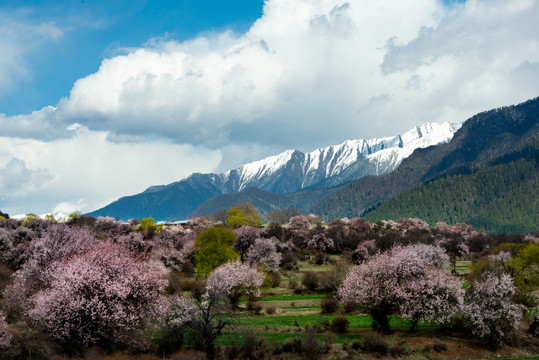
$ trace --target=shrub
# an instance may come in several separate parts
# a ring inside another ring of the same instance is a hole
[[[389,351],[389,345],[387,341],[381,335],[377,334],[366,334],[363,341],[360,346],[362,350],[366,352],[377,353],[383,355],[387,354]]]
[[[191,261],[187,260],[182,263],[181,268],[182,272],[187,276],[194,276],[196,273],[196,269],[194,265]]]
[[[447,351],[447,345],[445,343],[439,342],[435,342],[433,345],[433,349],[437,352],[443,352]]]
[[[8,329],[8,328],[7,324],[5,320],[5,316],[0,310],[0,349],[4,349],[9,347],[11,343],[11,335]]]
[[[298,336],[299,337],[288,338],[284,340],[282,344],[282,348],[283,352],[301,353],[303,348],[303,343],[302,338]]]
[[[278,272],[266,272],[264,281],[263,286],[265,287],[269,287],[274,288],[279,287],[281,280],[281,278]]]
[[[406,355],[408,352],[405,346],[405,344],[406,344],[404,340],[401,340],[393,345],[389,348],[389,352],[392,356],[396,357],[400,357]]]
[[[308,271],[310,272],[305,272],[304,276],[302,280],[302,285],[313,292],[318,286],[318,277],[316,273],[312,272]]]
[[[313,260],[316,265],[322,265],[326,262],[327,256],[322,252],[317,252],[314,256]]]
[[[345,333],[349,325],[349,321],[347,318],[341,317],[336,317],[332,319],[331,324],[331,331],[335,332],[336,333]]]
[[[321,331],[325,331],[329,329],[331,325],[329,321],[326,317],[320,317],[317,321],[316,325],[319,327]]]
[[[272,279],[272,287],[274,288],[279,287],[279,286],[281,283],[281,277],[279,273],[277,272],[273,272],[271,273]]]
[[[274,306],[269,306],[265,308],[265,310],[266,314],[270,315],[275,313],[276,311],[276,307]]]
[[[339,262],[332,267],[332,268],[327,271],[318,274],[320,284],[324,289],[332,292],[336,292],[338,288],[342,285],[348,271],[348,266],[343,262]]]
[[[167,354],[178,351],[181,347],[183,342],[183,333],[179,332],[172,328],[168,326],[163,326],[161,329],[157,338],[153,340],[154,344],[158,347],[157,352],[158,350],[159,355],[164,357]]]
[[[331,348],[331,344],[326,343],[322,343],[318,340],[317,336],[317,332],[315,328],[311,327],[306,329],[305,330],[302,347],[302,353],[309,359],[317,359],[321,358],[322,354],[329,352],[330,348]]]
[[[255,301],[249,299],[247,303],[247,310],[255,313],[255,315],[260,315],[263,309],[262,305],[261,305]]]
[[[288,288],[291,289],[297,289],[299,285],[297,281],[293,280],[290,280],[288,283]]]
[[[3,349],[0,346],[0,359],[40,359],[44,360],[49,359],[54,359],[55,352],[53,344],[49,337],[49,336],[36,328],[28,325],[24,320],[11,324],[11,337],[10,346]]]
[[[181,293],[183,289],[182,287],[183,283],[183,281],[182,277],[179,273],[174,271],[170,271],[167,275],[168,284],[165,290],[168,294],[172,294]]]
[[[224,355],[225,359],[229,360],[233,360],[241,358],[241,345],[239,344],[239,340],[235,335],[231,340],[231,344],[224,349]]]
[[[232,346],[228,346],[225,350],[225,358],[228,359],[233,360],[242,358],[247,359],[264,359],[267,351],[267,347],[264,339],[259,337],[254,331],[250,330],[238,336],[231,336]]]
[[[297,264],[297,258],[296,254],[292,251],[287,251],[283,253],[280,266],[284,269],[287,270],[294,270],[294,269]]]
[[[254,306],[253,310],[256,316],[257,315],[261,315],[263,308],[263,306],[257,303]]]
[[[320,304],[321,308],[321,312],[324,314],[330,314],[335,312],[338,308],[338,301],[332,297],[327,297],[329,298],[322,298]]]

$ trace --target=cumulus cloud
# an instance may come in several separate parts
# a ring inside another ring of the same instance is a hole
[[[46,169],[39,169],[35,170],[29,169],[23,160],[16,158],[12,158],[8,164],[4,168],[0,168],[0,196],[4,195],[16,195],[22,192],[23,188],[30,190],[37,189],[43,187],[52,180],[52,177]]]
[[[77,81],[68,97],[60,101],[51,122],[65,127],[75,120],[93,130],[110,131],[119,137],[157,135],[178,143],[201,144],[214,149],[236,144],[283,148],[293,146],[307,150],[353,137],[385,136],[388,128],[403,131],[424,121],[461,121],[478,111],[523,100],[537,95],[538,85],[530,80],[522,84],[519,79],[536,77],[539,52],[535,28],[539,5],[534,1],[471,0],[448,9],[438,0],[348,2],[341,0],[307,0],[299,1],[271,0],[265,4],[263,16],[243,35],[228,32],[203,36],[182,43],[154,39],[146,47],[128,50],[127,54],[104,60],[97,72]]]
[[[176,151],[192,155],[206,148],[207,168],[211,169],[219,157],[221,170],[290,148],[307,151],[353,138],[366,138],[398,134],[426,121],[462,121],[480,111],[523,101],[539,95],[539,40],[536,29],[539,16],[539,2],[532,0],[471,0],[449,7],[440,0],[389,0],[367,1],[323,0],[267,0],[263,14],[244,35],[228,32],[208,34],[183,42],[152,38],[144,47],[128,49],[124,54],[105,59],[96,72],[78,80],[67,97],[59,101],[55,108],[46,108],[29,115],[13,117],[0,116],[4,137],[16,136],[41,144],[79,146],[76,155],[85,154],[80,148],[88,137],[72,136],[68,129],[75,123],[81,124],[89,136],[102,136],[98,143],[105,147],[100,156],[87,159],[97,170],[101,159],[111,159],[110,152],[143,144],[153,153]],[[116,174],[109,183],[121,178]],[[155,166],[155,172],[167,171]]]
[[[71,210],[90,211],[105,205],[121,196],[142,192],[150,185],[169,183],[187,176],[195,169],[202,172],[208,172],[215,168],[221,159],[218,152],[202,149],[189,145],[171,144],[164,142],[112,143],[107,138],[108,133],[91,131],[84,127],[75,127],[73,137],[52,141],[0,137],[3,149],[0,153],[0,164],[8,162],[4,169],[0,169],[0,195],[2,210],[12,214],[31,212],[40,213],[56,210]],[[14,156],[22,160],[8,160]]]
[[[385,53],[384,46],[388,39],[397,37],[402,41],[413,40],[421,26],[434,26],[444,9],[438,2],[430,0],[411,1],[347,2],[339,0],[323,1],[292,1],[274,0],[266,3],[263,15],[246,34],[240,35],[229,32],[204,36],[183,43],[154,40],[148,47],[130,50],[127,54],[104,60],[97,72],[77,81],[68,97],[57,104],[56,123],[63,121],[64,126],[75,120],[94,130],[109,130],[117,134],[135,135],[150,134],[167,137],[178,143],[203,144],[213,149],[234,143],[310,147],[321,142],[341,142],[344,135],[370,136],[357,113],[359,106],[386,86],[379,82],[379,67]],[[401,21],[403,12],[409,13],[406,21]],[[335,125],[328,128],[328,119]]]

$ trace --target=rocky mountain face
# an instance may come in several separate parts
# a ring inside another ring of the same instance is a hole
[[[96,216],[110,216],[120,219],[151,217],[158,219],[179,219],[184,218],[207,200],[219,194],[235,193],[250,188],[257,188],[269,193],[288,194],[305,189],[328,189],[370,175],[381,175],[390,172],[417,149],[448,142],[461,125],[448,123],[427,123],[414,128],[402,135],[366,140],[348,140],[341,144],[318,149],[307,154],[296,150],[288,150],[280,154],[240,166],[232,170],[219,174],[203,174],[195,173],[184,179],[168,185],[152,186],[142,193],[122,198],[89,214]]]

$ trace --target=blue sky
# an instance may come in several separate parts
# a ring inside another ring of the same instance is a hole
[[[0,16],[9,17],[18,22],[33,24],[43,23],[56,25],[61,34],[56,37],[45,39],[36,34],[29,34],[26,40],[22,35],[20,41],[37,42],[29,50],[23,60],[28,70],[7,93],[0,94],[0,112],[10,115],[26,113],[57,102],[60,98],[68,95],[71,88],[76,80],[96,71],[103,59],[122,52],[123,48],[138,47],[148,42],[150,38],[163,37],[181,41],[194,37],[200,33],[219,32],[229,29],[238,32],[245,32],[262,13],[263,0],[240,0],[231,2],[221,1],[187,0],[166,1],[162,0],[82,0],[47,1],[5,0],[0,5]]]
[[[0,2],[0,210],[10,213],[92,211],[120,197],[140,192],[150,186],[174,182],[194,172],[219,172],[290,149],[308,151],[354,139],[397,135],[425,122],[461,122],[483,110],[518,103],[539,95],[539,2],[532,0],[472,0],[464,1],[430,0],[335,0],[197,1],[85,0],[43,1],[5,0]]]

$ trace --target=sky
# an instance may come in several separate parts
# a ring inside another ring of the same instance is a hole
[[[353,139],[393,136],[428,121],[461,122],[479,112],[524,101],[539,96],[539,0],[478,0],[456,1],[428,0],[245,0],[230,2],[207,0],[146,1],[142,0],[70,0],[56,1],[3,0],[0,4],[0,210],[10,214],[90,212],[124,196],[141,192],[150,186],[175,182],[194,172],[219,172],[290,149],[308,151]]]

